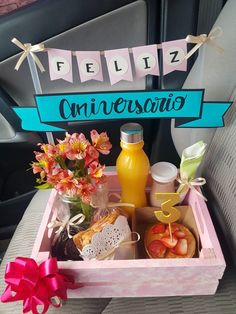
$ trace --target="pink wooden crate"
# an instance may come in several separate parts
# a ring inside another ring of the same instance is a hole
[[[197,258],[182,259],[147,259],[125,260],[87,261],[72,261],[58,262],[60,271],[66,274],[72,275],[76,281],[82,283],[83,287],[76,290],[68,290],[69,298],[131,297],[165,296],[208,295],[215,293],[219,282],[223,275],[226,266],[222,252],[205,202],[194,193],[190,192],[187,199],[187,204],[191,205],[198,230],[201,245],[201,249]],[[53,217],[53,207],[57,198],[56,190],[52,190],[35,242],[32,253],[32,257],[39,263],[50,257],[50,245],[53,234],[51,230],[48,230],[47,225]],[[119,191],[119,184],[115,172],[108,172],[110,191]],[[150,179],[148,184],[150,187]]]

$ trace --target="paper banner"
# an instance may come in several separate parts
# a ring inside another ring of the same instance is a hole
[[[19,107],[13,108],[22,121],[22,129],[31,131],[35,130],[40,131],[50,130],[54,131],[58,131],[65,127],[65,123],[76,121],[88,121],[117,119],[164,118],[175,118],[177,123],[178,119],[186,118],[184,122],[179,123],[178,127],[202,127],[206,128],[213,127],[223,127],[224,123],[223,116],[233,102],[203,102],[203,96],[204,90],[182,90],[129,91],[115,92],[100,92],[61,94],[35,95],[35,98],[37,107]]]
[[[149,46],[144,46],[136,47],[132,48],[133,55],[135,66],[136,76],[139,78],[145,76],[149,74],[156,75],[158,76],[160,74],[159,72],[159,68],[157,50],[157,45],[147,45]]]
[[[21,120],[21,126],[23,130],[32,131],[43,132],[47,132],[66,131],[64,130],[66,129],[55,126],[46,124],[47,123],[41,123],[39,114],[36,107],[23,107],[25,108],[19,107],[14,107],[13,109],[14,111],[18,116]]]
[[[80,76],[81,83],[82,82],[88,81],[93,79],[99,81],[103,81],[103,77],[101,61],[100,51],[76,51],[76,55]]]
[[[111,85],[112,85],[122,80],[133,81],[132,71],[131,66],[129,52],[127,47],[123,49],[109,50],[104,52],[107,64],[110,79]]]
[[[67,81],[72,83],[73,82],[72,73],[72,52],[67,50],[53,49],[48,49],[48,55],[50,79],[52,80],[63,79]]]
[[[165,75],[169,73],[177,70],[180,71],[187,71],[187,62],[184,58],[187,53],[187,44],[184,38],[180,40],[170,41],[162,43],[163,63],[163,75]]]

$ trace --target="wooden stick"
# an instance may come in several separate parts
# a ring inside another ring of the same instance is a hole
[[[171,225],[169,222],[168,226],[169,224],[169,230],[171,242],[173,242],[172,232]]]

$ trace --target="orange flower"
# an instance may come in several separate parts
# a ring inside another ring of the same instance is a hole
[[[86,139],[83,133],[77,134],[79,133],[74,133],[71,135],[67,133],[66,132],[66,137],[64,141],[59,141],[60,149],[64,148],[63,149],[64,151],[66,156],[69,160],[84,159],[86,155],[86,150],[88,146],[90,144]]]
[[[90,144],[87,148],[85,158],[85,166],[87,167],[91,162],[96,161],[98,160],[99,154],[97,150],[91,145]]]
[[[57,190],[60,194],[65,193],[76,194],[76,189],[75,187],[77,183],[76,179],[74,179],[72,171],[63,169],[57,168],[49,175],[48,174],[47,181],[48,183],[54,185]]]
[[[39,145],[42,151],[44,151],[44,153],[48,156],[52,157],[56,155],[57,153],[58,155],[58,150],[57,146],[50,144],[43,144],[39,143],[38,145]]]
[[[89,204],[91,200],[91,196],[93,192],[94,193],[96,189],[93,184],[89,182],[84,178],[80,178],[78,181],[78,191],[81,198],[84,203]]]
[[[103,176],[103,172],[105,168],[105,166],[98,163],[98,162],[95,161],[93,162],[89,165],[89,174],[90,174],[92,178],[101,178]]]
[[[50,171],[54,168],[56,163],[53,157],[47,155],[47,154],[39,152],[34,152],[35,154],[36,160],[38,161],[37,166],[41,167],[46,173],[50,173]]]
[[[95,148],[101,153],[105,155],[109,154],[112,147],[112,145],[109,140],[109,137],[108,137],[106,132],[103,132],[99,134],[96,130],[92,130],[90,133],[92,143]]]
[[[63,140],[57,140],[59,144],[39,144],[41,151],[35,153],[36,162],[32,162],[32,169],[34,174],[40,174],[40,178],[36,181],[40,183],[42,188],[47,187],[53,187],[61,194],[66,194],[72,197],[80,197],[84,203],[90,203],[92,193],[95,192],[97,184],[102,181],[105,177],[103,173],[105,166],[102,166],[99,162],[99,152],[103,154],[108,154],[112,146],[105,131],[100,134],[95,130],[91,130],[91,140],[92,144],[86,139],[84,133],[73,133],[71,136],[68,132]]]

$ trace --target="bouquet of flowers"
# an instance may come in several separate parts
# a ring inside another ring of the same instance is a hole
[[[64,140],[57,140],[58,144],[38,144],[41,150],[40,152],[36,151],[34,152],[37,161],[32,162],[33,173],[41,175],[36,181],[40,185],[36,187],[39,189],[55,188],[61,196],[65,198],[69,202],[76,204],[71,212],[71,217],[79,213],[78,209],[84,214],[86,219],[89,219],[91,214],[91,206],[90,206],[92,194],[96,192],[96,187],[105,179],[104,172],[105,166],[99,163],[99,153],[106,155],[109,154],[112,146],[106,133],[106,132],[99,133],[95,130],[90,131],[91,141],[87,140],[83,133],[75,133],[71,135],[67,133]]]

